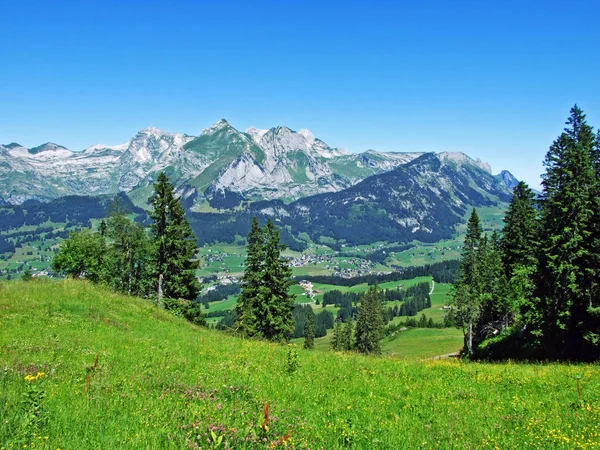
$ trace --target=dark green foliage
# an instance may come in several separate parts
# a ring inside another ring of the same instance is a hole
[[[541,211],[541,243],[536,295],[540,300],[536,308],[542,312],[530,326],[540,334],[545,349],[551,357],[583,359],[592,359],[600,356],[599,325],[597,310],[600,305],[600,294],[598,280],[600,276],[600,241],[599,237],[600,201],[600,181],[598,177],[598,144],[592,128],[586,122],[584,113],[576,105],[571,111],[565,130],[554,142],[548,152],[544,163],[546,170],[543,180],[543,199]]]
[[[343,352],[352,350],[354,346],[353,331],[354,331],[353,322],[349,321],[345,323],[338,321],[335,325],[333,329],[333,334],[332,339],[330,343],[330,348],[335,351],[341,351]]]
[[[377,286],[372,286],[362,297],[357,319],[355,334],[355,347],[360,353],[369,354],[381,354],[381,349],[380,342],[383,336],[383,315],[381,299],[381,294]]]
[[[33,280],[33,277],[31,272],[30,269],[26,269],[23,273],[21,279],[24,281],[28,282]]]
[[[233,330],[235,325],[236,317],[236,315],[234,311],[230,310],[226,310],[224,313],[223,317],[219,322],[216,327],[217,329],[222,330]]]
[[[197,299],[200,303],[207,304],[211,302],[224,300],[231,295],[236,295],[240,293],[241,289],[239,284],[233,284],[223,285],[219,285],[215,288],[205,293]]]
[[[309,305],[296,305],[292,311],[292,315],[294,322],[295,326],[291,338],[298,338],[305,337],[305,328],[307,319],[310,315],[314,321],[314,317],[315,315],[311,306]]]
[[[334,319],[333,315],[331,311],[326,310],[318,313],[315,318],[316,319],[315,332],[315,337],[322,337],[326,335],[328,329],[333,329],[334,325]]]
[[[2,237],[0,237],[0,254],[7,253],[11,253],[11,254],[15,252],[15,246],[11,242],[6,239]]]
[[[314,317],[314,313],[310,313],[306,315],[306,319],[304,329],[304,339],[305,337],[303,348],[306,349],[314,349],[315,328]]]
[[[106,217],[115,198],[119,199],[123,206],[134,213],[140,215],[145,215],[143,210],[134,206],[130,200],[123,192],[115,196],[99,196],[95,197],[81,196],[65,196],[46,203],[34,200],[29,200],[20,205],[0,206],[0,232],[28,225],[39,225],[49,221],[57,223],[69,223],[73,225],[89,226],[90,219],[100,219]]]
[[[151,228],[152,236],[152,264],[154,284],[159,304],[164,297],[192,300],[196,298],[200,290],[200,285],[195,274],[199,262],[194,259],[197,251],[197,242],[188,222],[180,199],[174,196],[174,188],[165,174],[161,171],[154,186],[154,194],[151,200],[151,204],[153,209],[150,215],[152,220]]]
[[[538,313],[537,304],[533,296],[534,287],[533,276],[537,272],[540,246],[539,241],[539,212],[536,206],[534,192],[523,182],[519,182],[514,190],[512,199],[504,220],[505,224],[501,241],[502,255],[508,290],[505,303],[508,310],[512,312],[511,322],[520,320],[524,323],[533,323]]]
[[[289,287],[293,284],[291,277],[291,270],[287,261],[281,257],[281,253],[286,247],[280,243],[279,232],[271,220],[267,221],[265,228],[261,229],[255,217],[248,237],[246,266],[242,282],[242,291],[238,299],[238,304],[236,308],[238,332],[250,337],[259,337],[274,341],[288,341],[294,329],[294,322],[292,314],[294,307],[294,297],[288,294]]]
[[[465,335],[465,346],[467,351],[471,354],[473,353],[473,338],[474,328],[480,315],[480,303],[481,285],[479,275],[480,271],[479,260],[482,235],[482,230],[477,212],[474,208],[467,224],[467,232],[463,248],[461,264],[459,270],[454,295],[452,302],[454,308],[453,312],[457,325],[462,328]]]
[[[532,191],[523,183],[517,184],[506,218],[503,238],[482,236],[473,214],[470,220],[454,298],[454,321],[466,331],[466,347],[470,354],[476,349],[478,357],[495,359],[501,356],[577,360],[594,360],[600,357],[600,224],[600,139],[586,122],[584,113],[576,105],[571,111],[565,130],[554,142],[546,155],[541,207],[538,213]]]
[[[146,230],[139,224],[131,221],[126,215],[126,211],[121,204],[116,203],[109,218],[101,222],[100,235],[106,238],[108,242],[104,279],[108,284],[118,291],[132,295],[142,296],[146,294],[148,286],[150,248]]]

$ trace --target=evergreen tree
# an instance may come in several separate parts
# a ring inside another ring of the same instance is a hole
[[[343,326],[341,330],[340,341],[340,350],[345,351],[351,351],[353,348],[353,333],[354,329],[352,320],[348,320]]]
[[[355,344],[356,348],[360,353],[369,354],[381,354],[380,340],[383,338],[383,315],[380,292],[377,286],[372,286],[362,297],[357,319],[355,335]]]
[[[310,313],[306,315],[306,320],[304,330],[304,335],[305,339],[303,348],[307,349],[313,349],[314,347],[315,328],[314,317],[314,313]]]
[[[600,215],[599,183],[597,162],[598,154],[597,138],[586,121],[582,110],[573,106],[564,132],[556,139],[546,155],[545,164],[546,172],[543,177],[543,199],[541,213],[541,247],[536,293],[540,300],[541,320],[532,326],[541,334],[545,349],[553,357],[584,359],[596,357],[599,353],[597,309],[600,305],[598,282],[600,275],[600,241],[598,237],[598,222]]]
[[[456,324],[463,329],[465,337],[465,347],[471,355],[473,352],[473,342],[474,328],[479,318],[480,312],[480,290],[479,265],[480,248],[482,237],[482,231],[478,215],[474,208],[467,224],[467,232],[463,248],[462,257],[458,272],[454,295],[452,299],[453,311],[453,318]]]
[[[293,282],[291,278],[291,271],[287,260],[281,258],[281,253],[286,247],[280,243],[280,234],[270,218],[262,231],[259,226],[255,218],[248,239],[248,250],[247,263],[242,283],[242,291],[237,309],[237,329],[247,336],[256,336],[275,341],[288,341],[294,329],[294,323],[292,312],[294,305],[294,296],[289,294],[289,289]]]
[[[502,253],[498,234],[495,230],[489,239],[486,234],[481,239],[478,254],[478,267],[477,272],[478,276],[479,302],[480,306],[476,329],[477,341],[481,341],[491,334],[496,334],[499,330],[508,326],[513,316],[512,304],[507,301],[507,285],[504,266],[502,262]]]
[[[242,290],[237,300],[236,311],[236,329],[242,334],[248,336],[253,336],[258,333],[259,327],[256,314],[257,308],[257,301],[259,297],[259,292],[262,282],[264,259],[263,233],[255,216],[252,221],[251,229],[248,235],[246,248],[247,252],[245,263],[245,270],[241,282]]]
[[[335,325],[334,326],[332,334],[332,338],[330,342],[330,346],[331,350],[338,351],[342,350],[341,349],[342,333],[342,325],[340,321],[336,321]]]
[[[109,239],[106,268],[105,281],[115,289],[130,295],[144,295],[146,291],[145,282],[147,278],[149,251],[149,244],[145,229],[140,225],[130,220],[126,215],[126,211],[119,206],[115,205],[110,217],[102,222],[104,226],[102,235]]]
[[[150,201],[153,208],[150,215],[153,221],[151,226],[153,250],[152,260],[153,266],[153,277],[159,304],[163,304],[163,297],[184,299],[191,300],[196,298],[200,290],[200,285],[195,274],[200,262],[194,259],[197,251],[197,242],[186,217],[180,199],[174,196],[174,188],[163,171],[161,171],[154,186],[154,194]]]
[[[534,276],[537,270],[539,245],[539,216],[535,201],[535,195],[525,182],[519,182],[513,191],[513,196],[504,220],[503,235],[501,241],[502,256],[507,284],[507,307],[513,314],[520,313],[524,323],[537,322],[535,318],[538,314],[537,302],[533,294],[534,288]]]

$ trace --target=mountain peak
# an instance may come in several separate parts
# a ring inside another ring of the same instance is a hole
[[[302,135],[306,140],[309,145],[311,145],[313,144],[315,140],[315,136],[307,129],[302,129],[298,131],[298,134]]]
[[[27,151],[31,154],[34,155],[38,154],[42,152],[53,151],[58,151],[63,150],[68,151],[68,149],[63,146],[54,143],[48,142],[46,143],[41,145],[30,149]]]
[[[209,127],[204,129],[201,134],[203,135],[208,134],[212,134],[219,131],[223,129],[231,126],[229,123],[226,119],[222,118]]]
[[[464,153],[462,152],[442,152],[438,154],[439,159],[443,162],[451,161],[460,165],[465,164],[473,165],[491,174],[491,166],[487,163],[478,158],[474,160]]]
[[[268,131],[267,129],[259,129],[253,126],[250,126],[245,132],[252,137],[252,138],[257,144],[260,140]]]
[[[140,135],[144,135],[159,136],[165,133],[164,131],[156,127],[152,126],[148,126],[140,130],[137,134]]]
[[[502,170],[496,177],[500,179],[509,190],[510,191],[511,191],[518,185],[519,181],[510,171],[506,170]]]

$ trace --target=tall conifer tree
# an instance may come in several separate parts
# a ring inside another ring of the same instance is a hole
[[[540,298],[543,317],[540,323],[545,348],[552,357],[589,359],[598,354],[597,323],[594,312],[599,305],[597,281],[600,275],[600,257],[597,233],[600,206],[598,196],[599,191],[597,169],[595,164],[597,144],[592,128],[587,123],[582,110],[575,106],[571,110],[566,129],[554,142],[547,153],[545,161],[546,172],[542,182],[544,194],[542,206],[542,218],[540,266],[538,276],[537,293]]]
[[[200,290],[200,285],[195,274],[200,262],[194,259],[197,251],[197,241],[186,217],[180,199],[174,196],[174,186],[169,182],[165,173],[161,171],[154,186],[155,193],[151,199],[153,209],[150,214],[153,221],[151,225],[153,250],[152,254],[153,270],[153,283],[156,288],[157,297],[159,304],[163,304],[163,297],[184,299],[191,300],[196,298]]]
[[[477,212],[474,208],[467,224],[467,232],[463,248],[462,257],[458,272],[454,295],[452,300],[455,321],[463,330],[465,337],[465,347],[471,355],[473,352],[473,340],[474,330],[480,315],[480,301],[481,285],[479,261],[481,240],[482,240],[482,230]]]
[[[383,336],[383,316],[381,300],[381,296],[377,286],[372,286],[362,297],[357,319],[355,334],[355,347],[360,353],[369,354],[381,354],[381,346],[380,342]]]
[[[306,320],[304,330],[304,336],[305,338],[303,348],[306,349],[314,349],[315,326],[314,319],[314,315],[311,311],[311,313],[306,314]]]
[[[512,198],[504,220],[503,235],[501,241],[502,257],[508,284],[508,292],[505,300],[510,304],[507,308],[521,314],[520,320],[524,323],[537,323],[539,315],[538,303],[533,294],[534,288],[534,275],[537,271],[539,246],[539,215],[535,202],[535,193],[522,181],[514,188]]]
[[[294,306],[294,296],[288,293],[290,287],[293,283],[288,261],[281,257],[281,253],[286,247],[280,243],[280,233],[269,218],[263,230],[259,227],[258,222],[254,217],[248,240],[246,266],[242,282],[243,289],[238,301],[237,314],[237,329],[247,336],[256,336],[275,341],[288,341],[294,329],[294,320],[292,314]]]

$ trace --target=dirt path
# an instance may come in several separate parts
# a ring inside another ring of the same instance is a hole
[[[431,290],[429,294],[430,295],[432,295],[434,291],[435,283],[433,279],[432,280],[432,285]]]

